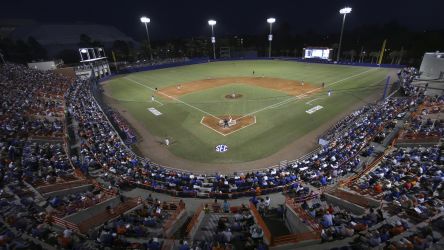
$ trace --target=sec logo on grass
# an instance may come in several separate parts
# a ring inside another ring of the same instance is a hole
[[[224,152],[228,151],[228,146],[223,144],[219,144],[221,145],[218,145],[215,147],[215,151],[220,153],[224,153]]]

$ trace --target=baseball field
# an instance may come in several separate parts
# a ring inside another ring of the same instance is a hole
[[[155,158],[149,152],[158,152],[153,147],[159,147],[170,152],[175,157],[198,163],[225,164],[241,163],[262,159],[274,154],[311,132],[334,119],[347,114],[354,107],[370,96],[381,96],[386,77],[394,72],[388,69],[305,63],[277,60],[245,60],[216,62],[148,71],[119,76],[103,83],[106,100],[123,115],[137,132],[139,142],[150,139],[154,145],[149,145],[150,150],[139,145],[139,151],[148,157]],[[169,138],[169,146],[165,145],[165,138]]]

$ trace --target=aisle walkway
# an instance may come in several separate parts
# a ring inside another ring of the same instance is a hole
[[[164,194],[160,193],[156,193],[151,191],[139,188],[135,188],[130,191],[123,191],[122,194],[128,197],[138,197],[140,196],[145,199],[151,194],[154,200],[156,198],[162,201],[180,200],[181,198],[185,202],[188,215],[192,215],[202,203],[210,203],[215,201],[211,199],[189,198],[184,198],[174,197]],[[272,207],[277,207],[277,204],[285,204],[285,197],[280,193],[274,193],[268,195],[270,198]],[[228,200],[230,206],[239,206],[243,204],[247,205],[251,197],[242,197],[232,200]],[[223,203],[223,200],[218,200],[219,203]]]

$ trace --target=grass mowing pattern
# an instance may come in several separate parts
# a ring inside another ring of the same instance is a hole
[[[376,91],[381,89],[389,70],[322,64],[309,64],[284,61],[273,61],[260,60],[256,61],[230,61],[202,64],[135,73],[125,76],[151,88],[162,88],[201,79],[236,76],[252,76],[253,69],[256,76],[275,77],[294,80],[301,80],[319,87],[324,81],[327,87],[319,92],[301,100],[279,91],[240,84],[227,85],[181,96],[180,100],[214,115],[230,114],[243,115],[286,100],[290,97],[294,100],[276,108],[268,109],[255,113],[258,123],[225,137],[199,124],[203,113],[174,100],[161,97],[155,98],[165,105],[150,102],[153,91],[121,77],[110,80],[104,87],[112,93],[112,97],[120,101],[120,105],[145,126],[153,134],[161,137],[170,136],[176,141],[169,149],[178,156],[195,161],[215,163],[235,163],[260,159],[276,152],[283,147],[343,112],[343,110]],[[216,153],[214,147],[219,144],[226,144],[231,148],[225,153]],[[243,98],[228,101],[224,96],[233,92],[243,94]],[[304,112],[317,104],[325,107],[311,115]],[[147,107],[154,107],[164,114],[157,117],[147,111]],[[333,90],[333,96],[327,97],[326,90]],[[309,105],[305,103],[314,99]],[[350,76],[361,74],[355,77]],[[327,86],[335,82],[332,86]]]

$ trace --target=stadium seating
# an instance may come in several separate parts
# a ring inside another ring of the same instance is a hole
[[[235,198],[243,196],[258,196],[282,191],[290,197],[293,206],[315,231],[322,226],[320,235],[324,242],[350,237],[359,245],[395,247],[411,245],[424,247],[433,243],[433,236],[424,228],[412,224],[433,222],[440,226],[443,211],[442,183],[443,149],[433,144],[426,147],[414,145],[391,148],[377,154],[373,143],[381,143],[394,131],[398,120],[407,122],[399,134],[398,142],[426,137],[443,138],[443,122],[432,114],[442,110],[444,97],[423,97],[421,89],[411,84],[417,71],[412,68],[402,69],[399,75],[405,97],[392,97],[380,102],[366,105],[348,116],[328,130],[322,137],[327,143],[316,151],[288,165],[265,170],[227,175],[204,175],[169,169],[136,155],[127,145],[135,141],[135,134],[122,117],[97,102],[91,89],[97,88],[97,81],[88,78],[69,79],[50,72],[42,72],[12,64],[0,65],[1,100],[0,193],[0,246],[45,247],[49,245],[67,248],[74,246],[88,248],[103,246],[139,247],[143,244],[125,238],[151,239],[143,247],[151,249],[159,249],[168,242],[161,239],[183,207],[173,202],[164,204],[120,198],[117,188],[141,187],[158,192],[185,197]],[[347,191],[380,198],[385,205],[383,210],[370,210],[356,199],[355,203],[366,208],[364,215],[346,214],[343,209],[322,198],[322,192],[340,196],[341,190],[328,191],[331,187],[335,188],[341,179],[346,181]],[[248,235],[259,235],[260,230],[255,225],[262,226],[259,218],[240,226],[239,234],[235,235],[221,226],[214,235],[198,239],[189,245],[215,246],[219,244],[245,240],[252,246],[260,246],[262,242],[251,241]],[[100,208],[99,203],[113,198],[110,206],[97,212],[98,224],[73,223],[66,216]],[[211,209],[203,206],[202,211],[211,211],[207,221],[218,221],[228,216],[227,222],[236,224],[237,212],[226,214],[223,205],[212,204]],[[242,208],[255,217],[261,218],[262,206],[252,199],[254,207]],[[69,135],[66,117],[73,118],[73,133]],[[80,147],[77,153],[67,146],[70,140]],[[361,159],[373,157],[379,159],[369,165]],[[70,189],[80,190],[75,193],[63,193]],[[105,222],[98,230],[88,230]],[[94,178],[111,187],[101,186]],[[16,238],[17,234],[29,236],[30,240],[25,237]],[[391,219],[384,220],[388,213]],[[182,241],[181,246],[189,244]]]

